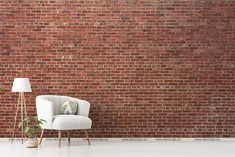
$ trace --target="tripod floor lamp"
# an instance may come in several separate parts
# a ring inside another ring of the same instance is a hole
[[[26,106],[24,92],[32,92],[29,80],[28,78],[15,78],[13,84],[12,88],[12,92],[17,92],[19,93],[18,100],[16,107],[16,111],[14,119],[14,123],[12,135],[12,143],[15,134],[16,126],[19,126],[16,124],[19,115],[18,114],[20,111],[20,121],[23,121],[25,115],[26,117],[27,115],[26,110]],[[23,142],[24,135],[23,130],[23,124],[21,127],[21,132],[22,144]]]

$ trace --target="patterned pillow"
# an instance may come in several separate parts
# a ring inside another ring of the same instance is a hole
[[[75,115],[76,114],[78,110],[78,106],[77,102],[70,100],[67,101],[61,105],[60,109],[60,113],[62,114]]]

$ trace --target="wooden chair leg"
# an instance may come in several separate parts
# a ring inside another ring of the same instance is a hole
[[[68,144],[70,147],[70,131],[69,130],[67,131],[68,135]]]
[[[40,146],[41,144],[44,132],[44,129],[42,129],[41,132],[39,143]]]
[[[59,143],[59,148],[61,145],[61,131],[59,129],[58,133]]]
[[[87,130],[85,130],[86,139],[87,139],[89,145],[90,145],[90,141]]]

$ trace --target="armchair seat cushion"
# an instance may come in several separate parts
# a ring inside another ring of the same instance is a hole
[[[53,123],[53,129],[58,130],[69,130],[86,129],[90,129],[92,124],[92,122],[90,118],[84,116],[76,115],[56,115],[52,118],[54,118]]]

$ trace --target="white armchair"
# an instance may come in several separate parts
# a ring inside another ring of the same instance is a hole
[[[36,106],[38,119],[43,119],[47,122],[41,125],[42,129],[41,135],[40,138],[39,143],[40,145],[42,140],[43,134],[45,129],[56,130],[58,130],[59,142],[59,147],[61,144],[61,131],[66,130],[67,130],[68,136],[68,141],[70,145],[70,130],[76,130],[80,129],[85,130],[85,134],[89,145],[90,145],[90,141],[88,135],[87,130],[91,128],[92,122],[90,118],[87,116],[89,115],[90,103],[87,101],[79,99],[66,96],[46,95],[41,95],[36,97]],[[76,115],[61,115],[60,112],[60,107],[63,103],[67,101],[68,100],[72,100],[77,102],[78,106],[78,110]]]

